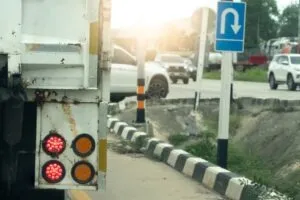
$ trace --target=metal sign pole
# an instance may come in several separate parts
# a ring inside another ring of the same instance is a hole
[[[218,128],[217,155],[217,164],[223,168],[227,168],[228,146],[229,130],[230,108],[230,101],[231,83],[231,79],[232,57],[232,53],[226,53],[228,52],[224,53],[223,54],[221,70],[221,93],[219,111],[219,124]]]
[[[230,110],[230,102],[232,94],[233,64],[233,53],[244,52],[245,27],[246,11],[246,4],[243,2],[239,3],[235,2],[231,2],[223,0],[223,1],[218,2],[217,27],[216,28],[216,51],[224,52],[223,53],[221,68],[221,93],[219,111],[219,116],[217,150],[217,164],[221,167],[227,169],[228,145],[229,132]],[[229,15],[233,16],[233,18],[226,17]]]
[[[205,56],[207,44],[207,39],[209,11],[208,9],[204,8],[202,12],[202,19],[200,36],[199,43],[198,61],[197,66],[197,78],[195,88],[196,97],[195,98],[195,104],[194,109],[197,110],[199,105],[200,96],[201,94],[200,89],[202,85],[203,69],[204,71],[205,63]]]

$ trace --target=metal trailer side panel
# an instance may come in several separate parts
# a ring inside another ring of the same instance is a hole
[[[97,24],[99,9],[99,0],[45,0],[41,1],[35,0],[2,0],[4,6],[0,8],[1,15],[0,24],[1,28],[0,33],[0,54],[8,54],[8,59],[9,77],[13,74],[22,72],[22,76],[28,88],[67,89],[78,89],[97,88],[97,54],[89,54],[95,45],[93,40],[98,39]]]

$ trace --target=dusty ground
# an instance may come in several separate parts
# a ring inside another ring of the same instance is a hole
[[[253,152],[269,164],[272,169],[276,172],[274,179],[285,179],[290,180],[295,183],[300,181],[299,176],[293,176],[293,173],[299,172],[300,166],[300,116],[300,107],[287,107],[289,108],[276,107],[272,108],[268,105],[252,105],[239,109],[234,109],[233,113],[237,114],[238,122],[238,128],[235,134],[231,136],[232,141],[237,144],[241,145],[245,150]],[[218,121],[218,104],[201,105],[200,111],[195,114],[192,111],[193,107],[189,105],[167,106],[158,106],[148,107],[147,112],[147,119],[153,124],[154,132],[154,136],[167,140],[168,136],[172,134],[188,134],[192,135],[196,133],[198,134],[207,128],[206,120],[214,121]],[[120,119],[124,121],[130,122],[135,119],[135,109],[131,109],[119,114]],[[292,180],[296,177],[298,180]]]
[[[144,157],[142,154],[131,154],[121,155],[109,149],[108,154],[108,164],[107,185],[106,192],[88,192],[88,198],[78,200],[94,200],[98,199],[105,200],[155,200],[153,199],[162,200],[194,200],[198,199],[207,200],[223,200],[223,197],[210,191],[189,178],[182,175],[163,163],[154,161]],[[111,137],[109,137],[109,144],[113,144],[118,141]]]

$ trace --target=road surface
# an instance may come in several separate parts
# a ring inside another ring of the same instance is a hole
[[[200,200],[223,200],[220,196],[210,191],[191,179],[177,172],[163,163],[158,162],[139,156],[133,154],[131,155],[121,155],[111,151],[108,151],[108,168],[106,193],[100,192],[90,192],[86,193],[81,191],[76,191],[72,192],[73,197],[72,200],[156,200]]]
[[[275,98],[289,100],[300,100],[300,91],[289,91],[285,85],[280,85],[277,90],[270,90],[268,83],[244,82],[238,81],[234,81],[234,98],[243,97],[268,98]],[[181,83],[177,84],[172,84],[170,92],[168,98],[182,98],[187,97],[192,98],[195,94],[196,82],[190,82],[187,86]],[[207,80],[203,80],[201,90],[202,94],[202,98],[209,98],[220,97],[221,81],[215,80]]]
[[[239,81],[234,81],[234,98],[242,97],[265,98],[273,98],[285,100],[300,100],[300,91],[288,91],[286,85],[280,85],[277,90],[270,90],[268,83],[245,82]],[[195,93],[196,83],[191,80],[188,85],[183,84],[181,81],[176,84],[171,84],[170,88],[170,92],[166,99],[189,98],[195,98]],[[204,79],[202,82],[202,87],[200,87],[201,94],[201,98],[219,98],[220,96],[221,85],[221,81],[217,80],[210,80]],[[130,97],[125,99],[127,101],[135,101],[137,97]]]

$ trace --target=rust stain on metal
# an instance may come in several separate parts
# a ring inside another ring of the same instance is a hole
[[[76,136],[78,135],[78,131],[76,126],[76,122],[72,115],[71,105],[67,103],[63,103],[62,106],[64,113],[66,116],[68,120],[70,129],[73,135]]]

